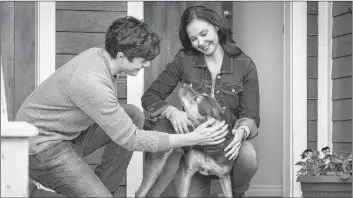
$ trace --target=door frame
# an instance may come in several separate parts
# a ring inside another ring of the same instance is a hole
[[[282,193],[284,197],[301,197],[301,192],[300,183],[296,181],[296,173],[300,168],[293,165],[295,162],[300,161],[300,153],[305,150],[307,146],[307,2],[284,2],[284,49],[285,53],[284,60],[284,80],[285,85],[284,88],[284,122],[283,145],[283,156],[282,177],[283,191]]]

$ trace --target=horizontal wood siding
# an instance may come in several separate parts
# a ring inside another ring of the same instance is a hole
[[[352,152],[352,15],[350,10],[352,9],[352,2],[333,2],[332,17],[333,17],[332,32],[332,75],[332,111],[333,131],[332,135],[333,145],[333,152],[346,151]]]
[[[118,11],[125,12],[126,14],[127,8],[127,3],[122,1],[120,2],[112,2],[106,1],[102,2],[96,1],[88,1],[84,2],[57,2],[55,7],[59,10],[74,10],[93,11],[98,11],[102,12],[109,11]]]
[[[307,2],[307,133],[307,147],[316,151],[317,147],[317,111],[318,89],[318,84],[317,86],[318,78],[318,2]]]
[[[99,47],[104,48],[105,32],[109,26],[115,19],[126,16],[127,3],[122,1],[123,2],[64,2],[58,1],[56,4],[56,43],[57,41],[56,50],[56,68],[58,68],[68,61],[70,58],[91,47]]]
[[[118,18],[125,17],[127,14],[127,1],[113,2],[98,1],[86,2],[68,2],[58,1],[56,4],[56,68],[60,67],[78,54],[92,47],[97,47],[104,48],[105,37],[105,33],[112,22]],[[127,96],[127,84],[126,75],[120,75],[116,85],[118,90],[117,95],[121,104],[126,104]],[[88,162],[94,170],[97,165],[101,163],[101,157],[105,147],[103,147],[86,157],[87,164]],[[115,195],[125,197],[126,175],[122,181],[118,190],[120,194],[115,194]]]
[[[56,32],[56,40],[57,44],[56,51],[57,55],[62,54],[66,55],[64,54],[76,55],[91,47],[97,47],[104,48],[104,44],[105,34],[103,33],[98,33],[76,32]],[[57,68],[61,67],[57,64]]]
[[[105,33],[107,29],[114,20],[118,18],[126,16],[126,12],[116,11],[103,12],[95,11],[88,11],[66,10],[61,10],[56,13],[57,23],[57,31],[62,32],[92,32]]]

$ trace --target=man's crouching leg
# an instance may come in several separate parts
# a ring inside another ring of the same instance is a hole
[[[112,194],[114,194],[126,173],[126,170],[131,159],[133,152],[126,149],[118,145],[111,140],[106,146],[103,153],[101,162],[96,168],[95,172],[97,175]],[[142,129],[144,122],[144,115],[142,111],[135,106],[130,104],[121,104],[121,105],[132,120],[135,125],[140,129]]]

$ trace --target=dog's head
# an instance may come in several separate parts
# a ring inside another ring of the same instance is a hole
[[[218,122],[225,120],[225,113],[222,109],[221,107],[215,99],[205,93],[201,94],[196,93],[194,90],[185,83],[183,83],[179,91],[179,97],[182,104],[188,116],[189,120],[193,123],[194,127],[196,127],[211,118],[215,118]]]

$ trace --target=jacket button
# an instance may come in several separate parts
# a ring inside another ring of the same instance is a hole
[[[221,79],[221,76],[219,75],[218,74],[217,79]]]
[[[226,109],[225,105],[224,107],[222,107],[223,110],[227,110]]]
[[[219,94],[219,90],[216,90],[216,93]]]

